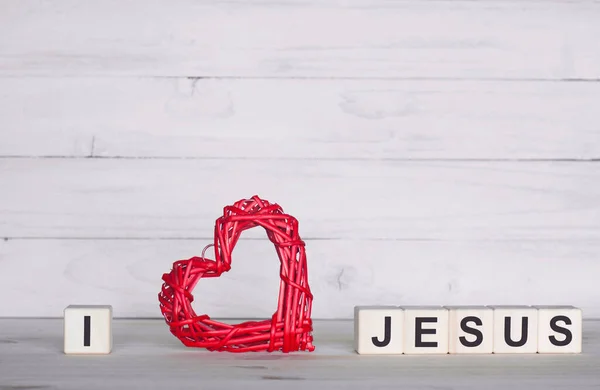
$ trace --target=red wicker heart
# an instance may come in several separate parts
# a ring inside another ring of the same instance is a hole
[[[205,348],[212,351],[245,352],[252,351],[280,351],[285,352],[314,350],[312,331],[311,309],[313,296],[309,288],[305,246],[298,233],[298,221],[293,217],[284,213],[280,206],[254,196],[250,199],[243,199],[230,206],[225,207],[223,215],[216,220],[214,237],[215,261],[201,256],[175,262],[170,273],[162,275],[163,284],[161,291],[158,295],[162,314],[172,333],[186,346]],[[217,277],[231,269],[231,255],[242,231],[261,225],[266,231],[269,239],[274,245],[280,261],[280,290],[277,310],[269,320],[245,322],[233,325],[211,320],[208,315],[196,315],[191,305],[194,298],[191,292],[202,277]]]

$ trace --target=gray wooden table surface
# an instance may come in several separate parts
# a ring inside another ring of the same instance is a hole
[[[600,320],[584,320],[584,338],[583,353],[576,355],[494,355],[472,356],[461,355],[423,356],[362,356],[352,352],[353,324],[350,320],[315,321],[314,329],[316,350],[312,353],[297,353],[293,354],[271,353],[229,354],[186,348],[170,334],[164,321],[114,319],[114,348],[112,354],[100,356],[76,356],[62,354],[62,319],[0,319],[0,390],[59,389],[211,389],[373,389],[516,389],[600,389]]]

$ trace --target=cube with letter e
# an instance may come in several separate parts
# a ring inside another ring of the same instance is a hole
[[[449,312],[444,306],[400,306],[404,311],[404,354],[448,354],[448,338],[449,334],[448,323],[448,318]]]

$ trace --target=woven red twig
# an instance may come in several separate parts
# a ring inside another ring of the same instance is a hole
[[[305,246],[299,235],[297,219],[283,212],[280,206],[254,196],[250,199],[243,199],[230,206],[225,207],[223,215],[216,220],[214,235],[215,261],[201,256],[175,262],[170,273],[164,274],[162,278],[164,282],[159,297],[160,307],[165,320],[170,327],[170,331],[186,346],[205,348],[212,351],[244,352],[253,351],[278,351],[287,352],[304,350],[313,351],[311,309],[313,296],[309,288]],[[271,319],[260,321],[249,321],[234,325],[214,321],[207,315],[196,315],[191,305],[194,299],[192,292],[199,280],[204,277],[219,277],[222,273],[230,270],[232,253],[242,231],[261,225],[266,230],[268,239],[274,244],[280,263],[280,286],[278,306]]]

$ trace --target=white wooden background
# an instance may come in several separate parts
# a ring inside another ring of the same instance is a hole
[[[212,228],[224,205],[255,194],[275,202],[300,220],[301,236],[306,240],[315,318],[350,318],[354,304],[574,304],[583,308],[585,318],[600,316],[600,1],[275,0],[271,1],[0,0],[0,283],[2,316],[59,316],[69,303],[112,303],[117,317],[159,317],[157,296],[163,275],[174,261],[198,255],[212,239]],[[279,266],[273,248],[261,231],[249,231],[235,249],[233,269],[221,278],[201,282],[195,290],[197,310],[218,317],[269,317],[275,308]]]

